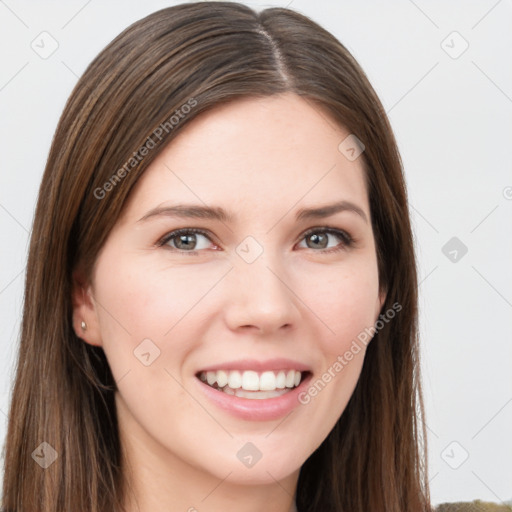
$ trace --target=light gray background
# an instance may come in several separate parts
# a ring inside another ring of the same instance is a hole
[[[430,479],[433,503],[478,499],[500,502],[512,499],[512,236],[512,4],[510,0],[468,1],[373,1],[286,0],[271,2],[245,2],[259,10],[267,5],[288,6],[306,14],[330,31],[349,49],[364,68],[390,116],[403,159],[409,191],[420,272],[420,289],[422,364],[427,413]],[[99,51],[129,24],[154,11],[175,3],[155,0],[47,2],[0,0],[0,241],[0,439],[4,439],[10,387],[21,316],[26,252],[37,192],[55,127],[65,102],[79,76]],[[46,59],[41,58],[30,46],[51,49],[51,41],[45,31],[58,42],[58,49]],[[458,245],[441,250],[453,236]],[[460,242],[469,250],[463,256]]]

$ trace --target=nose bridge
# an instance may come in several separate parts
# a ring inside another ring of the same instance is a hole
[[[278,252],[265,248],[249,238],[237,247],[233,270],[229,277],[229,296],[226,306],[226,318],[231,328],[252,326],[264,331],[271,331],[287,325],[294,325],[297,319],[298,311],[294,295],[287,284],[287,273]]]

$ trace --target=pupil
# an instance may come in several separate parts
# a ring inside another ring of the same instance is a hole
[[[315,243],[317,248],[318,247],[325,248],[327,245],[327,236],[324,232],[323,234],[314,234],[310,235],[309,240]]]
[[[182,249],[183,248],[190,248],[195,245],[195,235],[180,235],[178,238],[178,242],[177,244],[178,248]]]

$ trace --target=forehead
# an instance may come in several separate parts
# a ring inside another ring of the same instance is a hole
[[[292,94],[260,98],[245,98],[222,105],[201,114],[187,125],[168,145],[148,168],[133,191],[127,207],[127,215],[135,216],[162,203],[187,202],[222,205],[238,217],[261,215],[273,218],[283,210],[288,210],[295,205],[301,206],[345,200],[356,202],[367,212],[368,205],[362,158],[351,161],[337,148],[350,134],[332,118],[328,112],[311,101]]]

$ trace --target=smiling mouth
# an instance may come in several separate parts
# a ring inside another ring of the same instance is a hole
[[[226,371],[221,370],[215,371],[199,372],[196,377],[211,388],[229,395],[243,398],[256,399],[265,399],[279,397],[289,392],[299,386],[302,381],[309,376],[310,372],[308,371],[301,372],[293,369],[284,369],[277,371],[267,371],[263,372],[247,371],[236,371],[238,370]]]

